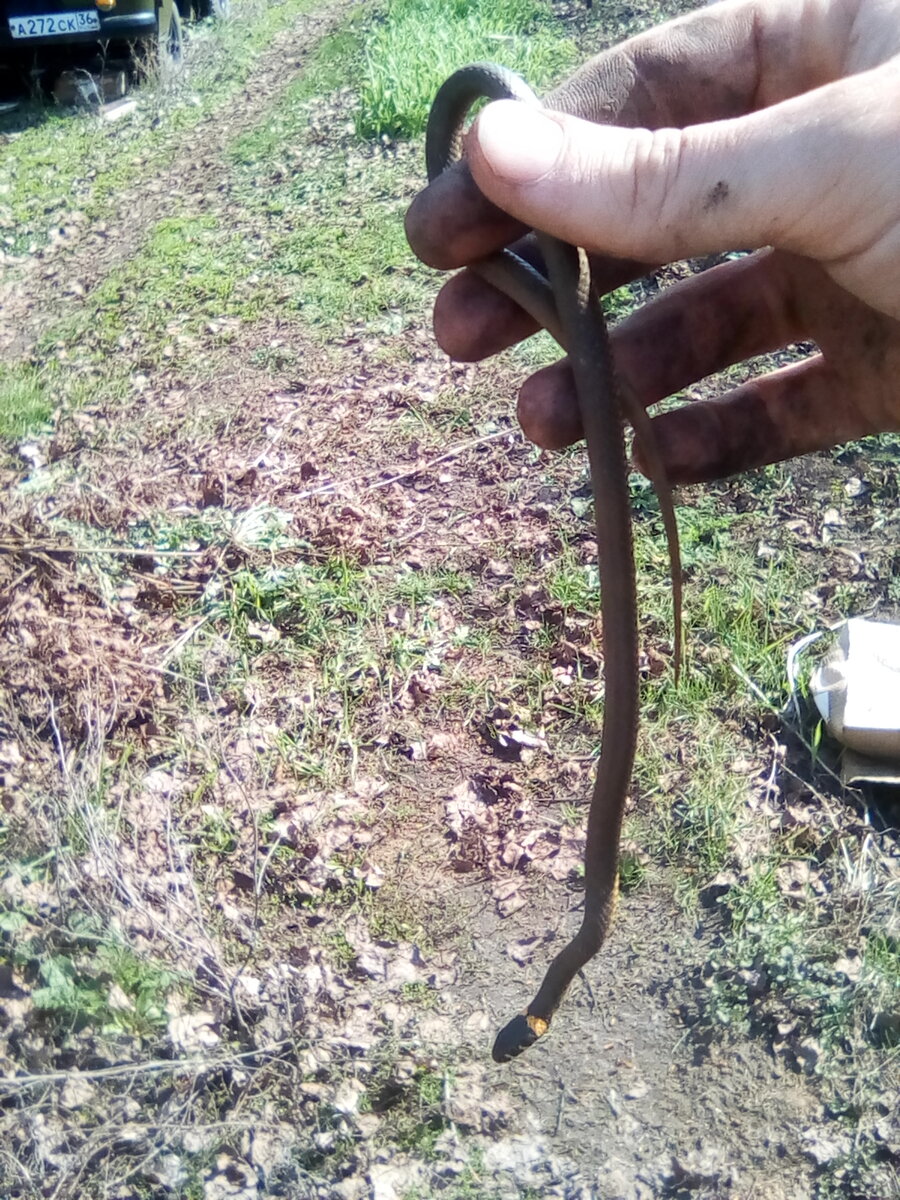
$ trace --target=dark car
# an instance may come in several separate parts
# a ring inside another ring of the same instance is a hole
[[[60,68],[84,60],[94,49],[108,59],[129,57],[134,48],[157,50],[171,58],[179,59],[181,52],[181,14],[177,0],[0,0],[0,57],[5,65],[28,69],[35,64]]]
[[[72,67],[93,75],[124,79],[135,65],[145,68],[156,61],[178,62],[182,52],[182,20],[226,17],[230,0],[0,0],[0,101],[16,94],[27,81],[43,81],[46,86]]]

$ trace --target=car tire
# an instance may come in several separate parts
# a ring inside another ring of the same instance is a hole
[[[176,4],[172,4],[167,28],[162,22],[163,6],[160,7],[160,27],[157,37],[157,51],[159,64],[162,69],[169,69],[180,64],[183,56],[183,30],[180,11]]]
[[[163,0],[157,6],[157,30],[153,36],[134,43],[132,57],[133,71],[137,81],[141,82],[172,75],[181,65],[183,53],[183,28],[179,6],[172,0]]]
[[[230,0],[201,0],[198,9],[198,15],[202,18],[224,19],[228,17],[230,12]]]

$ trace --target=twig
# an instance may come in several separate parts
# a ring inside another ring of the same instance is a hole
[[[88,555],[114,555],[132,557],[192,557],[206,553],[209,547],[203,547],[198,549],[170,550],[157,549],[149,547],[145,548],[117,547],[91,547],[70,545],[24,542],[18,543],[0,543],[0,553],[9,553],[26,552],[30,554],[50,555],[55,554],[67,554],[79,556]]]
[[[75,1070],[16,1076],[0,1079],[0,1092],[14,1092],[24,1088],[36,1087],[85,1080],[103,1080],[132,1075],[185,1071],[202,1072],[259,1056],[270,1055],[292,1044],[292,1039],[283,1039],[267,1046],[217,1058],[155,1059],[142,1063],[125,1063],[110,1067],[83,1071]]]
[[[443,462],[455,457],[467,450],[501,437],[516,436],[509,430],[503,430],[461,444],[442,455],[413,469],[395,475],[368,485],[363,491],[375,490],[414,476],[422,473]]]
[[[260,896],[262,892],[265,875],[272,857],[277,849],[282,843],[282,836],[280,833],[275,841],[271,845],[263,861],[255,886],[255,893],[256,897]]]
[[[461,443],[439,456],[408,470],[374,482],[364,486],[363,491],[375,490],[428,471],[435,466],[480,445],[502,437],[517,437],[514,430],[504,429]],[[294,499],[301,500],[334,493],[339,489],[357,484],[366,479],[370,471],[349,479],[333,482],[295,495]]]
[[[24,571],[13,581],[5,586],[0,592],[0,597],[5,596],[8,592],[17,590],[36,570],[36,566],[31,566]]]
[[[188,644],[204,625],[211,621],[211,614],[206,614],[180,635],[172,644],[163,656],[161,663],[157,664],[155,669],[162,670]]]

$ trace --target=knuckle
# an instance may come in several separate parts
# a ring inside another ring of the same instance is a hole
[[[670,255],[685,217],[682,182],[685,147],[683,132],[676,129],[644,130],[630,140],[630,151],[625,173],[626,192],[622,198],[634,223],[632,227],[644,243],[644,251],[654,258],[664,246],[665,252]]]

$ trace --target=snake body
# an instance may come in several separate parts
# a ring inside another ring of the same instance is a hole
[[[585,251],[535,231],[547,271],[546,277],[508,249],[471,265],[480,277],[518,303],[566,349],[574,378],[589,457],[598,548],[605,683],[602,747],[590,806],[585,854],[584,919],[575,937],[553,958],[538,992],[526,1011],[511,1019],[497,1035],[492,1052],[495,1062],[507,1062],[535,1042],[547,1029],[573,978],[601,948],[613,920],[618,888],[618,850],[624,806],[633,768],[639,715],[637,611],[631,513],[623,422],[627,418],[640,438],[647,467],[659,499],[671,559],[675,621],[675,663],[680,663],[681,595],[679,547],[672,498],[648,416],[638,401],[621,388],[615,373],[603,310],[592,284],[590,265]],[[426,165],[430,181],[461,157],[464,122],[471,105],[481,98],[517,100],[537,106],[537,97],[517,75],[493,64],[479,63],[458,70],[440,88],[431,107],[426,136]]]

